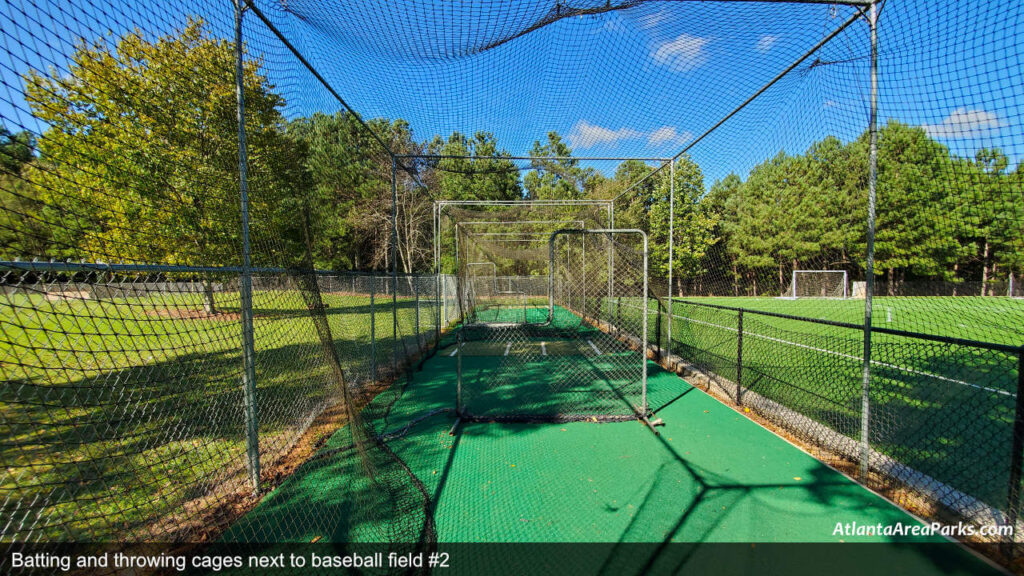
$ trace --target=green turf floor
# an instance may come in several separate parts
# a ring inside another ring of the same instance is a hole
[[[541,424],[463,423],[454,437],[447,434],[454,418],[447,412],[428,418],[388,444],[424,484],[432,500],[439,542],[609,542],[884,542],[867,550],[873,560],[891,555],[905,573],[931,573],[941,552],[944,573],[978,573],[987,567],[952,543],[922,549],[904,544],[940,540],[936,537],[847,537],[832,535],[837,523],[877,524],[918,523],[912,517],[683,381],[651,364],[649,383],[650,405],[665,422],[659,437],[638,422]],[[335,461],[301,468],[228,532],[228,541],[257,533],[266,541],[346,541],[369,537],[376,531],[329,533],[311,523],[294,522],[315,505],[320,515],[351,515],[352,466],[339,455]],[[424,365],[391,413],[387,429],[399,427],[417,415],[453,404],[456,359],[442,352]],[[333,438],[324,449],[339,447]]]

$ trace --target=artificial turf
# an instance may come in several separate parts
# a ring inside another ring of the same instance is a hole
[[[869,427],[872,449],[996,508],[1007,510],[1019,356],[1015,351],[1005,351],[878,332],[873,337]],[[860,439],[863,366],[863,334],[860,330],[748,313],[743,318],[743,386],[815,420],[853,439]],[[705,298],[673,301],[672,352],[731,381],[738,377],[738,312],[704,307],[701,303],[714,303],[793,315],[821,316],[840,321],[855,321],[855,307],[863,314],[863,301]],[[930,322],[939,336],[962,336],[1007,338],[1022,325],[1008,326],[1001,332],[988,332],[981,318],[990,323],[1022,306],[1016,299],[971,297],[943,298],[918,297],[914,298],[879,298],[883,326],[928,328],[911,322]],[[884,323],[885,309],[892,310],[893,323]],[[958,325],[969,322],[967,332]],[[943,314],[935,312],[949,306]]]
[[[836,523],[918,523],[912,517],[670,373],[650,364],[649,392],[652,407],[666,423],[657,436],[639,422],[517,424],[488,422],[464,423],[449,437],[454,415],[442,412],[417,424],[406,434],[388,441],[388,446],[426,486],[439,542],[615,542],[876,542],[861,559],[898,561],[903,573],[932,573],[940,560],[946,573],[979,573],[988,567],[953,543],[921,550],[905,543],[941,540],[937,538],[834,536]],[[299,470],[231,529],[227,541],[259,531],[269,542],[354,541],[381,532],[368,525],[355,530],[342,518],[353,515],[352,496],[365,481],[354,463],[355,451],[345,451]],[[456,358],[442,353],[426,362],[390,413],[391,428],[454,402]],[[538,566],[557,567],[527,558],[505,558],[497,563],[475,563],[463,558],[465,572],[494,573],[496,566],[511,574],[536,572]],[[334,517],[341,532],[324,532],[324,527],[286,521],[313,505],[323,516]],[[615,547],[606,545],[571,566],[584,572],[614,564]],[[333,450],[351,437],[341,433],[323,448]],[[645,559],[629,559],[630,572],[641,574]],[[703,560],[714,562],[712,547]],[[469,369],[487,371],[484,365]]]

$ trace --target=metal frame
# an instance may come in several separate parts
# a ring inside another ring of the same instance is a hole
[[[877,128],[878,90],[878,36],[877,31],[878,13],[877,0],[871,0],[867,16],[870,36],[870,96],[869,119],[869,166],[867,218],[864,339],[861,411],[861,448],[859,473],[862,481],[866,481],[868,477],[870,450],[870,390],[872,339],[872,314],[874,279],[874,246],[876,225],[877,152],[878,133]]]
[[[608,213],[608,221],[610,225],[614,225],[614,199],[581,199],[579,200],[440,200],[434,202],[433,226],[434,246],[433,256],[434,266],[434,273],[437,279],[437,299],[441,302],[440,311],[442,319],[447,317],[447,304],[441,293],[441,282],[442,278],[441,267],[441,225],[444,208],[448,206],[498,206],[521,207],[546,206],[604,206]],[[557,224],[564,223],[572,223],[584,226],[584,221],[578,219],[521,221],[532,224],[545,223]],[[458,247],[459,227],[468,224],[474,224],[480,221],[455,222],[455,243],[456,263],[458,267]],[[436,342],[440,342],[441,323],[439,320],[437,327]],[[520,221],[488,221],[488,223],[505,223],[516,224]],[[456,278],[456,297],[460,299],[458,282]]]
[[[674,169],[674,162],[825,45],[860,18],[865,18],[869,24],[871,43],[871,87],[869,117],[869,159],[865,311],[864,334],[864,358],[862,392],[862,419],[861,434],[862,450],[860,466],[861,479],[867,476],[869,448],[869,406],[872,302],[874,283],[874,252],[877,170],[878,48],[878,0],[721,0],[735,2],[764,1],[783,3],[845,5],[855,7],[858,12],[838,27],[716,123],[687,145],[671,159],[631,158],[650,161],[663,161],[662,165],[628,187],[621,196],[664,169],[666,162]],[[250,9],[286,47],[314,76],[344,108],[355,114],[355,110],[344,100],[334,88],[255,5],[253,0],[235,0],[236,14],[236,51],[239,62],[241,58],[241,16],[243,8]],[[398,155],[356,113],[356,117],[392,158],[394,174],[399,158],[445,158],[437,155]],[[590,14],[597,14],[627,8],[634,4],[628,2],[619,6],[608,5],[594,8],[568,9],[558,12],[560,18]],[[435,210],[434,226],[435,234],[435,273],[438,279],[438,300],[443,302],[441,296],[440,249],[436,242],[443,205]],[[531,157],[497,156],[493,157],[451,156],[453,158],[480,159],[533,160]],[[239,91],[239,132],[241,145],[245,130],[241,125],[242,95]],[[240,183],[244,215],[247,205],[245,194],[246,184],[243,176]],[[609,157],[580,157],[571,159],[578,161],[617,160]],[[244,146],[240,146],[240,167],[244,174],[245,156]],[[614,216],[611,212],[609,229],[614,229]],[[672,236],[675,230],[670,230],[670,252],[674,244]],[[529,33],[535,28],[527,28],[516,37]],[[241,86],[240,63],[236,73]],[[668,274],[672,275],[672,262],[670,257]],[[247,236],[247,221],[243,221],[243,229]],[[441,321],[437,325],[439,337]],[[559,160],[550,156],[547,160]],[[670,201],[674,203],[674,192]],[[672,288],[670,279],[670,297]]]
[[[797,299],[796,281],[798,273],[841,273],[843,276],[843,290],[842,299],[846,299],[848,296],[848,272],[845,270],[802,270],[793,270],[791,274],[791,296],[793,299]]]
[[[255,350],[253,317],[251,249],[250,245],[249,228],[246,132],[244,120],[245,114],[242,23],[243,19],[243,0],[235,0],[235,40],[234,45],[237,131],[242,250],[243,261],[241,273],[240,300],[242,332],[243,375],[242,380],[246,435],[247,471],[254,495],[260,492],[260,462],[258,438],[258,419],[256,389]]]
[[[555,240],[560,235],[602,235],[613,236],[617,234],[632,234],[639,235],[643,242],[643,257],[642,261],[643,277],[643,309],[647,311],[648,305],[649,278],[648,259],[648,235],[640,229],[622,229],[608,228],[606,229],[560,229],[552,233],[549,240],[549,291],[548,324],[552,323],[554,318],[554,284]],[[644,313],[642,317],[642,332],[639,336],[641,347],[640,353],[642,366],[641,376],[642,390],[642,398],[639,416],[657,435],[657,432],[648,419],[650,413],[647,401],[647,378],[648,322],[648,314]],[[614,270],[609,269],[610,276]]]

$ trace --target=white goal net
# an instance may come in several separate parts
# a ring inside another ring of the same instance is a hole
[[[846,298],[848,289],[847,272],[843,270],[793,270],[789,292],[783,296],[794,298]]]

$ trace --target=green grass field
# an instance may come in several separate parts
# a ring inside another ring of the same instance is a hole
[[[876,332],[873,339],[870,433],[871,449],[992,507],[1006,511],[1008,505],[1013,424],[1018,376],[1016,351],[1004,351]],[[743,386],[857,441],[861,436],[863,330],[748,313],[744,314]],[[863,320],[864,300],[748,298],[681,298],[673,303],[672,352],[733,382],[737,381],[738,312],[701,306],[710,304],[857,324]],[[1022,324],[1012,323],[1024,304],[1019,300],[1000,297],[882,297],[875,299],[875,326],[1011,345],[1018,342]],[[599,302],[619,325],[638,325],[638,303],[626,298]],[[649,302],[648,341],[666,343],[668,322],[658,322],[656,302]],[[818,439],[827,447],[829,438]]]
[[[873,298],[872,326],[878,327],[1018,346],[1024,345],[1024,299],[1001,297],[962,296],[952,297],[919,296],[909,297],[881,297]],[[677,300],[713,304],[863,325],[865,303],[863,299],[832,299],[810,298],[794,299],[739,297],[685,297]]]
[[[870,435],[873,449],[999,509],[1006,510],[1017,377],[1017,354],[888,334],[873,335]],[[862,331],[747,313],[744,317],[743,360],[743,387],[795,410],[851,438],[859,439],[863,348]],[[735,382],[737,374],[737,312],[692,305],[706,303],[855,323],[862,322],[864,300],[786,300],[771,298],[681,298],[673,303],[672,351]],[[1013,322],[1024,303],[1008,298],[954,297],[876,298],[874,325],[1014,345],[1020,344],[1022,324]]]
[[[0,483],[4,516],[31,528],[34,538],[97,541],[109,539],[168,537],[169,517],[195,498],[214,495],[220,485],[244,486],[245,454],[241,343],[237,293],[217,294],[221,316],[193,318],[202,308],[199,294],[171,294],[104,300],[48,300],[40,296],[7,295],[0,305],[3,340],[0,344],[0,369],[5,385],[0,393],[0,459],[9,466]],[[298,291],[259,291],[254,294],[257,395],[261,457],[275,459],[309,419],[337,394],[315,326]],[[369,297],[323,294],[336,352],[349,378],[368,378],[371,362]],[[378,298],[375,307],[378,364],[389,365],[393,349],[391,297]],[[415,323],[415,303],[404,298],[397,303],[402,335],[411,333]],[[421,319],[424,331],[431,316],[425,307]]]

